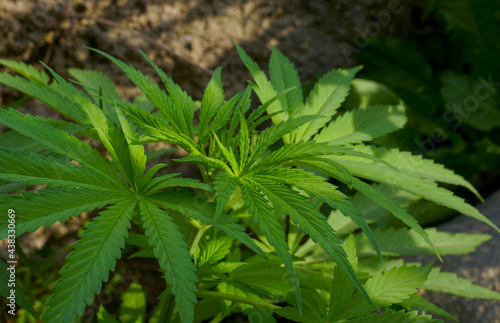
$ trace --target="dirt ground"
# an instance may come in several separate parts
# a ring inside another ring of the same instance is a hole
[[[395,1],[369,0],[274,0],[171,0],[167,1],[149,0],[68,0],[0,0],[0,57],[34,63],[42,61],[64,75],[67,68],[73,67],[103,70],[120,86],[125,96],[138,93],[116,68],[105,59],[85,48],[89,46],[105,51],[116,57],[145,71],[152,71],[138,53],[138,49],[144,51],[193,96],[199,98],[212,70],[218,66],[223,66],[223,76],[228,93],[233,94],[245,88],[248,75],[236,53],[233,42],[239,43],[254,59],[264,65],[270,54],[269,45],[276,46],[295,63],[303,79],[309,81],[335,67],[352,65],[356,63],[355,55],[345,55],[347,47],[354,46],[354,37],[368,33],[372,35],[398,33],[405,29],[411,16],[411,8],[401,5],[385,27],[377,28],[377,12],[389,9],[389,3]],[[1,87],[0,104],[10,100],[13,94]]]

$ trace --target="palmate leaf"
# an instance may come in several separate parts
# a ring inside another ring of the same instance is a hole
[[[356,67],[348,70],[333,70],[322,77],[315,85],[306,101],[303,109],[297,110],[295,116],[308,115],[316,115],[325,117],[319,118],[295,130],[292,135],[294,143],[304,140],[308,140],[320,129],[326,124],[335,113],[347,96],[350,89],[352,80],[361,67]]]
[[[283,227],[282,227],[268,202],[262,194],[255,187],[254,183],[245,179],[240,180],[244,202],[249,206],[249,213],[253,215],[255,223],[258,224],[260,230],[266,237],[270,245],[274,247],[278,255],[283,261],[289,275],[290,281],[294,289],[296,295],[299,311],[302,307],[302,301],[300,289],[300,285],[298,277],[294,267],[292,258],[290,254]]]
[[[404,190],[440,205],[442,205],[486,223],[496,230],[500,232],[499,228],[472,206],[468,204],[462,199],[453,195],[453,193],[443,188],[437,186],[437,184],[406,173],[395,170],[383,164],[373,162],[366,159],[363,161],[354,157],[336,156],[330,156],[324,158],[330,158],[341,164],[346,168],[355,176],[361,177],[366,179],[375,181]]]
[[[265,102],[272,99],[272,98],[276,97],[277,93],[270,81],[267,78],[265,74],[259,67],[244,51],[239,45],[235,44],[237,50],[241,58],[245,65],[252,75],[252,76],[256,84],[252,84],[252,88],[262,102]],[[268,114],[286,110],[279,99],[268,106],[267,110]],[[277,114],[272,118],[273,123],[277,124],[284,121],[288,119],[289,115],[287,111],[283,113]]]
[[[232,246],[233,238],[226,236],[220,237],[210,237],[210,240],[202,242],[195,251],[194,255],[194,262],[196,267],[198,271],[202,270],[215,263],[222,259],[229,253]]]
[[[0,112],[0,123],[32,139],[55,152],[77,161],[88,168],[99,172],[106,177],[119,183],[123,183],[123,180],[108,160],[107,160],[96,150],[86,143],[60,129],[58,129],[47,123],[45,123],[30,115],[24,115],[14,110],[2,110]]]
[[[318,142],[328,142],[333,145],[345,145],[359,143],[365,141],[369,141],[397,130],[401,128],[405,125],[407,118],[404,112],[404,106],[371,106],[364,109],[359,109],[347,112],[333,121],[319,133],[313,139]]]
[[[167,106],[166,110],[161,112],[169,116],[172,114],[178,121],[182,128],[186,129],[185,135],[191,138],[194,136],[193,126],[194,110],[194,103],[191,97],[176,84],[171,78],[167,76],[165,72],[154,63],[146,54],[139,50],[141,54],[156,71],[164,84],[172,102],[172,106]],[[180,119],[179,120],[177,114],[179,114]]]
[[[100,173],[83,167],[79,167],[75,165],[49,156],[45,156],[38,154],[30,153],[15,149],[8,149],[0,148],[0,178],[10,182],[23,182],[29,185],[47,184],[50,187],[82,187],[86,188],[117,191],[123,188],[120,183],[107,178]]]
[[[6,214],[7,210],[14,207],[16,214],[16,235],[19,235],[26,231],[32,232],[43,226],[47,227],[58,221],[62,222],[67,220],[70,216],[77,216],[86,211],[90,211],[115,202],[123,197],[123,193],[109,191],[78,188],[62,189],[39,189],[37,193],[29,192],[24,192],[22,196],[4,196],[0,197],[0,210]],[[6,237],[7,233],[7,217],[0,217],[0,223],[3,229],[0,229],[0,238]]]
[[[76,103],[70,101],[65,95],[61,93],[60,88],[54,84],[50,86],[43,86],[35,82],[31,82],[19,76],[13,76],[7,73],[0,73],[0,83],[15,89],[46,104],[51,107],[80,124],[85,124],[89,122],[84,112],[80,109]]]
[[[248,160],[246,170],[250,166],[255,162],[257,158],[261,156],[267,148],[278,140],[284,135],[290,133],[294,129],[318,117],[316,116],[303,116],[296,118],[291,118],[285,121],[270,127],[261,132],[251,147],[251,152]]]
[[[155,105],[170,124],[172,125],[176,132],[185,134],[192,137],[192,116],[188,123],[184,112],[188,112],[191,113],[188,108],[182,109],[183,113],[179,113],[180,105],[185,106],[180,102],[174,103],[170,97],[155,83],[151,81],[151,79],[133,67],[101,51],[92,48],[92,50],[102,55],[107,58],[118,66],[137,87],[145,94],[149,101]],[[148,59],[149,62],[156,68],[158,73],[160,71],[152,61]]]
[[[55,293],[50,296],[47,302],[49,309],[42,314],[43,322],[72,322],[75,316],[80,316],[84,312],[86,304],[91,304],[95,294],[101,290],[102,282],[108,280],[110,270],[114,270],[117,258],[121,256],[121,250],[125,245],[125,241],[136,204],[136,200],[125,200],[109,207],[104,211],[87,226],[80,239],[73,246],[75,250],[66,257],[67,262],[60,272],[61,277],[53,286]]]
[[[3,59],[0,59],[0,64],[5,66],[13,70],[27,79],[35,82],[42,86],[46,86],[50,78],[44,71],[38,71],[35,67],[31,65],[27,65],[26,63]]]
[[[214,71],[213,76],[205,89],[201,104],[200,115],[199,131],[200,141],[205,143],[205,137],[210,134],[209,129],[209,123],[211,119],[215,116],[217,112],[222,106],[224,102],[224,96],[221,79],[221,69],[219,68]]]
[[[218,219],[214,221],[215,205],[200,197],[193,193],[183,191],[169,190],[149,196],[148,200],[167,209],[171,209],[180,213],[185,214],[208,225],[212,225],[218,230],[223,231],[228,235],[234,238],[244,244],[250,249],[264,258],[267,259],[266,255],[245,232],[245,229],[235,222],[237,221],[223,212]]]
[[[153,248],[155,256],[159,261],[160,266],[165,273],[165,277],[168,284],[172,286],[172,292],[175,296],[176,303],[179,309],[182,322],[192,322],[194,317],[194,308],[193,304],[197,301],[195,293],[197,289],[196,285],[197,279],[195,271],[196,269],[193,263],[184,238],[178,227],[168,213],[150,202],[146,201],[141,201],[140,206],[140,210],[145,230],[145,234],[149,239],[149,243]]]
[[[373,276],[366,282],[365,287],[371,298],[377,303],[382,306],[387,306],[398,303],[403,300],[409,298],[410,295],[416,293],[418,288],[422,287],[430,272],[432,267],[432,263],[425,266],[416,265],[412,266],[403,265],[399,267],[395,267],[381,271]]]
[[[128,117],[135,125],[148,132],[158,141],[164,141],[176,144],[183,148],[189,152],[196,151],[196,144],[193,140],[182,133],[177,132],[163,119],[155,115],[148,112],[141,108],[131,104],[118,103],[120,107]]]
[[[94,91],[87,91],[95,100],[98,100],[97,96],[93,96],[92,94],[97,93],[103,93],[101,94],[117,100],[121,99],[115,85],[109,78],[107,75],[100,71],[92,70],[86,70],[74,68],[68,69],[68,73],[78,81],[82,86],[94,89]],[[118,119],[114,107],[111,103],[107,102],[103,102],[103,110],[106,115],[116,124],[118,124]]]
[[[260,178],[252,178],[251,182],[253,187],[257,187],[270,201],[284,213],[290,216],[290,219],[300,227],[314,242],[319,243],[326,252],[333,257],[336,262],[342,269],[360,292],[365,298],[368,303],[372,305],[371,301],[358,278],[353,268],[347,259],[347,255],[341,246],[341,242],[327,222],[325,217],[312,205],[303,197],[289,188],[271,181]],[[370,229],[368,235],[373,236]]]

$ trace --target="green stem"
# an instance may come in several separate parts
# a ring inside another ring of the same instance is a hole
[[[199,229],[194,239],[191,244],[190,249],[190,254],[193,255],[195,250],[201,239],[203,235],[208,229],[211,226],[204,226],[200,228]]]
[[[237,308],[238,304],[239,303],[233,303],[231,307],[227,310],[225,314],[219,313],[208,323],[220,323],[222,320],[228,316]]]
[[[170,294],[163,298],[160,302],[160,313],[158,317],[158,323],[169,323],[174,309],[175,307],[175,298],[173,294]]]
[[[225,210],[230,210],[235,204],[241,200],[242,196],[242,194],[240,193],[238,193],[226,203]]]
[[[250,305],[270,311],[274,311],[280,309],[281,307],[275,305],[267,302],[236,295],[211,291],[197,291],[197,297],[204,298],[211,298],[216,299],[227,300],[235,302],[242,303]]]

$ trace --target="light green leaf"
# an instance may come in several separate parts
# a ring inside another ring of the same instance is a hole
[[[426,280],[432,267],[432,263],[425,266],[417,265],[411,266],[405,265],[384,270],[377,273],[368,280],[365,285],[366,290],[370,296],[375,302],[384,307],[398,303],[403,300],[409,298],[409,296],[416,293],[418,288],[421,288]]]
[[[310,115],[315,115],[322,116],[325,118],[319,118],[297,129],[293,132],[294,142],[298,142],[302,140],[309,140],[320,129],[326,124],[335,113],[347,96],[350,89],[352,80],[361,67],[357,67],[347,70],[340,69],[331,71],[323,76],[315,85],[306,101],[303,109],[296,111],[295,116]]]
[[[122,302],[120,305],[119,313],[119,318],[121,323],[128,323],[145,322],[146,318],[146,292],[142,288],[140,284],[136,282],[132,282],[127,290],[122,293]]]
[[[213,76],[205,89],[201,105],[200,113],[199,134],[201,142],[205,142],[205,137],[210,135],[210,130],[209,123],[211,119],[215,116],[222,106],[224,102],[224,97],[221,79],[221,68],[217,68],[214,72]]]
[[[371,106],[364,109],[360,109],[349,111],[338,117],[313,138],[318,142],[328,142],[333,145],[345,145],[369,141],[397,130],[401,128],[405,125],[407,118],[405,114],[403,105],[395,106]]]
[[[49,80],[49,76],[43,71],[38,71],[35,67],[31,65],[27,65],[26,63],[22,62],[13,61],[13,60],[0,59],[0,64],[5,66],[13,70],[27,79],[35,82],[42,86],[46,86]]]
[[[49,308],[42,315],[43,322],[72,322],[75,317],[83,314],[86,304],[90,305],[93,301],[95,294],[101,292],[102,282],[108,280],[110,270],[114,270],[117,258],[121,257],[121,250],[125,245],[125,241],[136,204],[135,200],[126,200],[110,207],[90,223],[81,235],[81,239],[72,246],[76,249],[66,257],[66,264],[60,271],[61,278],[53,285],[55,293],[51,295],[47,301]]]
[[[106,309],[102,304],[99,306],[99,310],[97,314],[97,322],[100,323],[119,323],[112,315],[108,313]]]
[[[285,95],[287,96],[281,98],[282,105],[292,113],[303,104],[303,98],[300,80],[297,72],[295,69],[293,64],[278,50],[275,47],[271,46],[271,54],[269,66],[270,79],[273,87],[278,93],[287,89],[294,88]]]
[[[68,69],[68,73],[84,86],[94,89],[97,93],[102,92],[102,95],[108,96],[111,98],[119,100],[120,97],[116,88],[115,84],[111,81],[107,75],[100,71],[94,70],[88,70],[73,68]],[[118,120],[116,115],[114,106],[110,103],[104,102],[103,106],[103,110],[108,117],[116,124],[118,124]],[[93,94],[89,92],[92,95]]]
[[[332,156],[324,158],[331,158],[345,167],[355,176],[382,183],[399,189],[404,190],[440,205],[453,209],[466,215],[486,223],[496,230],[500,232],[499,228],[472,206],[464,202],[464,200],[456,196],[451,192],[443,188],[439,187],[434,183],[403,172],[397,171],[380,163],[375,163],[367,159],[345,156]]]
[[[482,286],[474,284],[467,279],[458,277],[456,273],[441,272],[439,268],[433,268],[424,284],[423,284],[422,288],[434,291],[447,293],[470,298],[495,299],[500,301],[500,293],[494,291]]]
[[[214,264],[225,257],[230,251],[231,245],[232,247],[233,238],[228,236],[224,236],[222,237],[211,237],[209,241],[203,241],[195,251],[194,255],[194,259],[195,265],[198,271],[200,271]]]
[[[235,44],[237,50],[241,58],[245,65],[252,75],[255,82],[252,87],[262,103],[266,102],[277,96],[277,92],[263,71],[259,67],[244,51],[239,45]],[[271,114],[280,111],[286,110],[282,105],[280,100],[275,100],[272,104],[268,106],[267,110],[268,114]],[[272,118],[274,125],[284,121],[288,119],[288,113],[287,112],[283,113],[277,114]]]
[[[185,214],[202,222],[207,225],[212,225],[218,230],[224,231],[228,235],[234,238],[244,244],[250,249],[264,258],[267,259],[266,255],[245,232],[245,229],[235,222],[236,220],[224,213],[216,220],[214,220],[215,209],[215,205],[209,202],[205,199],[192,193],[184,191],[164,191],[148,197],[149,200],[165,208],[169,208],[182,214]]]

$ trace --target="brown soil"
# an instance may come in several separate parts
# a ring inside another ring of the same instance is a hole
[[[354,38],[363,31],[369,22],[376,21],[372,14],[388,7],[387,1],[375,0],[326,0],[322,1],[288,0],[265,1],[261,0],[175,0],[165,1],[143,0],[71,0],[67,1],[53,0],[1,0],[2,8],[0,15],[0,57],[35,63],[42,61],[64,75],[67,68],[73,67],[103,70],[109,74],[126,94],[133,95],[138,93],[116,68],[105,59],[85,48],[89,46],[105,51],[147,72],[152,70],[137,52],[139,48],[152,58],[192,95],[199,98],[213,68],[223,66],[225,84],[230,95],[244,88],[248,76],[236,53],[233,42],[241,44],[255,60],[262,64],[268,60],[270,44],[279,48],[296,64],[303,79],[311,81],[319,74],[336,67],[356,64],[354,56],[349,62],[341,51],[340,43],[353,45]],[[382,32],[386,33],[399,28],[409,10],[403,10]],[[9,100],[9,92],[0,96],[3,101]]]

